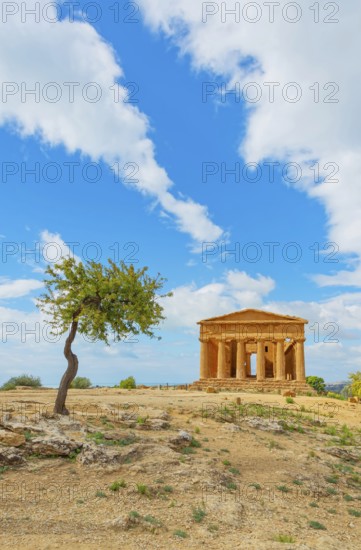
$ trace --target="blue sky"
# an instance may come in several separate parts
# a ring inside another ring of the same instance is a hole
[[[0,282],[0,315],[2,333],[0,382],[24,371],[41,376],[43,383],[55,387],[64,369],[61,341],[50,344],[43,335],[43,320],[35,307],[46,263],[46,252],[67,251],[67,244],[75,242],[75,254],[83,260],[101,252],[101,260],[136,258],[138,266],[148,265],[151,274],[162,273],[175,296],[164,303],[167,318],[160,332],[162,341],[123,342],[109,348],[77,339],[80,373],[99,384],[112,384],[133,373],[138,382],[189,382],[198,378],[198,351],[197,320],[250,306],[307,318],[312,329],[307,332],[306,371],[333,381],[347,378],[347,373],[360,368],[360,245],[359,138],[351,110],[359,108],[342,59],[333,46],[335,38],[346,30],[354,2],[336,24],[315,26],[307,11],[293,27],[281,17],[271,24],[264,15],[258,26],[210,17],[202,23],[202,2],[142,0],[139,4],[138,23],[115,22],[108,4],[103,2],[100,19],[93,24],[79,13],[72,23],[63,7],[62,20],[51,24],[40,16],[39,23],[19,13],[2,22],[2,102],[0,109],[1,163],[1,224],[2,268]],[[230,94],[223,98],[218,92],[204,99],[205,86],[243,90],[255,82],[263,95],[256,104]],[[77,93],[72,103],[67,96],[66,82],[80,82],[78,90],[92,81],[103,92],[100,101],[92,103]],[[136,166],[139,182],[124,182],[110,169],[115,164]],[[256,174],[250,170],[241,182],[223,170],[242,169],[247,163],[258,164],[259,181],[250,181]],[[303,92],[299,102],[288,101],[278,90],[295,91],[292,82]],[[30,94],[21,101],[21,91],[38,83],[40,88],[39,103]],[[55,82],[63,95],[57,103],[48,100],[55,89],[45,88],[49,82]],[[293,172],[281,173],[292,162],[303,172],[297,182],[292,182]],[[274,103],[268,97],[266,82],[278,82]],[[114,91],[124,95],[130,90],[134,102],[114,101]],[[308,88],[318,81],[322,101],[318,101]],[[321,168],[319,181],[314,180],[311,168],[316,162]],[[20,39],[14,49],[8,39],[16,30]],[[40,259],[31,254],[21,255],[25,248],[40,250]],[[40,339],[23,332],[39,326]],[[332,91],[338,103],[323,102]],[[269,163],[278,163],[271,182]],[[336,343],[327,341],[337,325]],[[336,165],[339,170],[332,183],[330,174]],[[40,178],[26,171],[38,167]],[[275,243],[273,262],[268,243]],[[69,181],[70,165],[74,170],[74,182]],[[310,33],[309,44],[303,40],[305,31]],[[122,6],[122,19],[130,13]],[[313,335],[319,325],[319,342]],[[17,324],[13,336],[9,323]]]

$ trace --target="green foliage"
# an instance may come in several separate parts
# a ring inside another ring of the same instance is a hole
[[[350,390],[351,395],[353,396],[357,396],[361,397],[361,372],[359,371],[358,371],[354,373],[351,373],[348,375],[351,382],[350,386],[348,386]]]
[[[294,401],[292,397],[288,397],[287,396],[286,401],[288,404],[293,404],[294,402]]]
[[[333,392],[327,392],[327,393],[326,397],[331,398],[342,400],[345,400],[345,396],[342,394],[337,393]]]
[[[306,377],[306,382],[316,390],[319,394],[324,392],[325,390],[325,382],[323,378],[315,376],[310,376]]]
[[[309,521],[309,526],[314,529],[319,530],[326,530],[326,527],[322,524],[317,521]]]
[[[15,377],[10,378],[7,382],[3,384],[0,388],[1,391],[8,391],[16,389],[16,386],[18,386],[41,387],[42,385],[41,381],[39,377],[35,377],[30,375],[22,374],[22,375]]]
[[[83,377],[76,377],[71,384],[71,386],[69,387],[76,389],[86,389],[90,387],[91,387],[92,384],[89,378]]]
[[[186,532],[181,530],[175,530],[173,533],[173,535],[178,537],[181,538],[187,538],[188,536]]]
[[[295,543],[296,541],[296,539],[290,535],[283,535],[282,534],[275,536],[274,539],[276,542],[285,543]]]
[[[51,317],[48,321],[53,335],[64,334],[73,322],[78,322],[77,330],[94,341],[101,341],[108,345],[110,340],[117,342],[130,335],[144,334],[152,338],[156,336],[153,330],[164,318],[162,314],[163,309],[158,300],[159,297],[171,296],[171,292],[160,296],[155,293],[164,286],[165,279],[161,277],[151,278],[147,273],[147,267],[136,270],[133,265],[126,265],[123,261],[118,265],[109,259],[107,267],[93,261],[76,263],[75,258],[63,258],[59,263],[47,266],[46,273],[48,278],[44,280],[46,291],[38,300],[37,305],[40,310]]]
[[[0,391],[9,391],[16,390],[16,384],[13,383],[9,381],[5,383],[0,387]]]
[[[195,522],[199,523],[202,522],[202,521],[206,515],[206,511],[202,508],[198,507],[194,507],[192,511],[192,515]]]
[[[136,382],[134,377],[133,376],[129,376],[129,377],[120,381],[119,387],[122,389],[135,389],[136,387]]]

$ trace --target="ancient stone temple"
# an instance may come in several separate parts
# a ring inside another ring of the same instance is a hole
[[[311,391],[305,380],[304,335],[304,326],[309,322],[302,318],[279,314],[253,309],[246,309],[237,312],[204,320],[199,322],[200,328],[200,380],[193,385],[199,388],[210,386],[239,389],[262,389],[271,391],[277,389],[289,389],[301,391]]]

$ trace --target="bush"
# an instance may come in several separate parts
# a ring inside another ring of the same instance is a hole
[[[120,381],[119,387],[123,389],[135,389],[136,387],[136,382],[134,377],[132,376]]]
[[[13,383],[9,381],[5,383],[0,387],[0,391],[9,391],[14,390],[16,389],[16,385]]]
[[[40,378],[29,375],[24,374],[19,376],[10,378],[0,389],[3,391],[6,391],[14,389],[18,386],[41,387],[42,385]]]
[[[318,394],[325,392],[325,382],[323,378],[315,376],[309,376],[305,378],[307,383],[308,384],[316,390]]]
[[[76,389],[86,389],[90,387],[91,387],[92,383],[91,383],[90,379],[89,379],[85,377],[76,377],[71,384],[71,386],[69,387]]]

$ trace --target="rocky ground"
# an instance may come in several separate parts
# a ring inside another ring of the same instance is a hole
[[[52,414],[54,390],[21,390],[0,393],[0,493],[1,497],[0,542],[2,548],[54,549],[66,547],[72,549],[161,549],[192,548],[261,550],[282,549],[359,549],[361,545],[361,405],[317,397],[295,397],[293,403],[280,395],[229,393],[208,394],[201,392],[151,389],[137,390],[70,390],[68,404],[70,414],[67,418]]]

